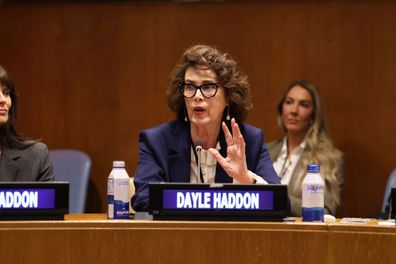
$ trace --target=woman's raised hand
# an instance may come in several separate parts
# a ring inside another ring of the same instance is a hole
[[[222,122],[222,128],[224,132],[227,146],[227,157],[222,157],[218,150],[210,147],[209,151],[214,157],[217,161],[222,167],[226,173],[240,183],[253,183],[253,178],[249,175],[247,167],[245,149],[246,145],[238,125],[233,117],[231,121],[232,135],[224,122]]]

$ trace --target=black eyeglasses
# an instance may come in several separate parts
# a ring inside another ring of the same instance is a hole
[[[220,85],[221,84],[215,83],[207,83],[200,85],[196,85],[189,83],[181,83],[180,82],[179,87],[184,97],[189,98],[194,97],[198,89],[199,90],[200,90],[203,96],[207,98],[209,98],[215,96]]]

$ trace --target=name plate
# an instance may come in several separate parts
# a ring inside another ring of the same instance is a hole
[[[273,210],[273,198],[274,194],[273,191],[253,191],[213,190],[164,190],[163,195],[163,209],[192,209],[223,210]]]
[[[149,187],[150,193],[150,211],[154,219],[165,219],[169,220],[173,219],[196,220],[256,220],[281,221],[287,214],[288,206],[287,189],[287,185],[261,185],[257,184],[253,185],[233,184],[190,184],[168,183],[150,183]]]
[[[31,209],[54,209],[55,205],[55,190],[51,189],[2,189],[0,192],[0,209],[20,209],[22,210],[30,208]]]
[[[30,220],[53,219],[64,219],[64,214],[68,214],[68,209],[69,183],[65,182],[0,182],[0,220],[11,220],[26,219]]]

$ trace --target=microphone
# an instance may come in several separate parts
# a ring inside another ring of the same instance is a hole
[[[201,152],[203,148],[203,142],[199,141],[197,141],[194,143],[195,149],[197,160],[197,176],[198,180],[197,181],[198,183],[203,182],[204,182],[204,180],[201,174]]]

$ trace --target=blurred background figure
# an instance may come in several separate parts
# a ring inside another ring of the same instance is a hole
[[[391,208],[390,203],[391,205],[391,200],[392,188],[396,188],[396,169],[392,171],[392,172],[389,176],[386,184],[384,194],[382,206],[381,213],[386,214],[383,216],[389,216],[390,211],[394,212],[395,210],[395,208]]]
[[[334,215],[341,202],[341,193],[343,182],[343,156],[341,152],[333,146],[325,121],[323,109],[323,105],[317,90],[313,84],[304,80],[298,80],[292,82],[288,87],[284,95],[278,105],[278,121],[285,134],[284,138],[269,143],[268,147],[273,164],[282,184],[288,184],[288,191],[291,202],[291,214],[294,216],[301,216],[302,198],[302,183],[306,173],[306,168],[308,164],[315,163],[320,164],[320,172],[325,184],[325,197],[324,201],[325,213]]]

